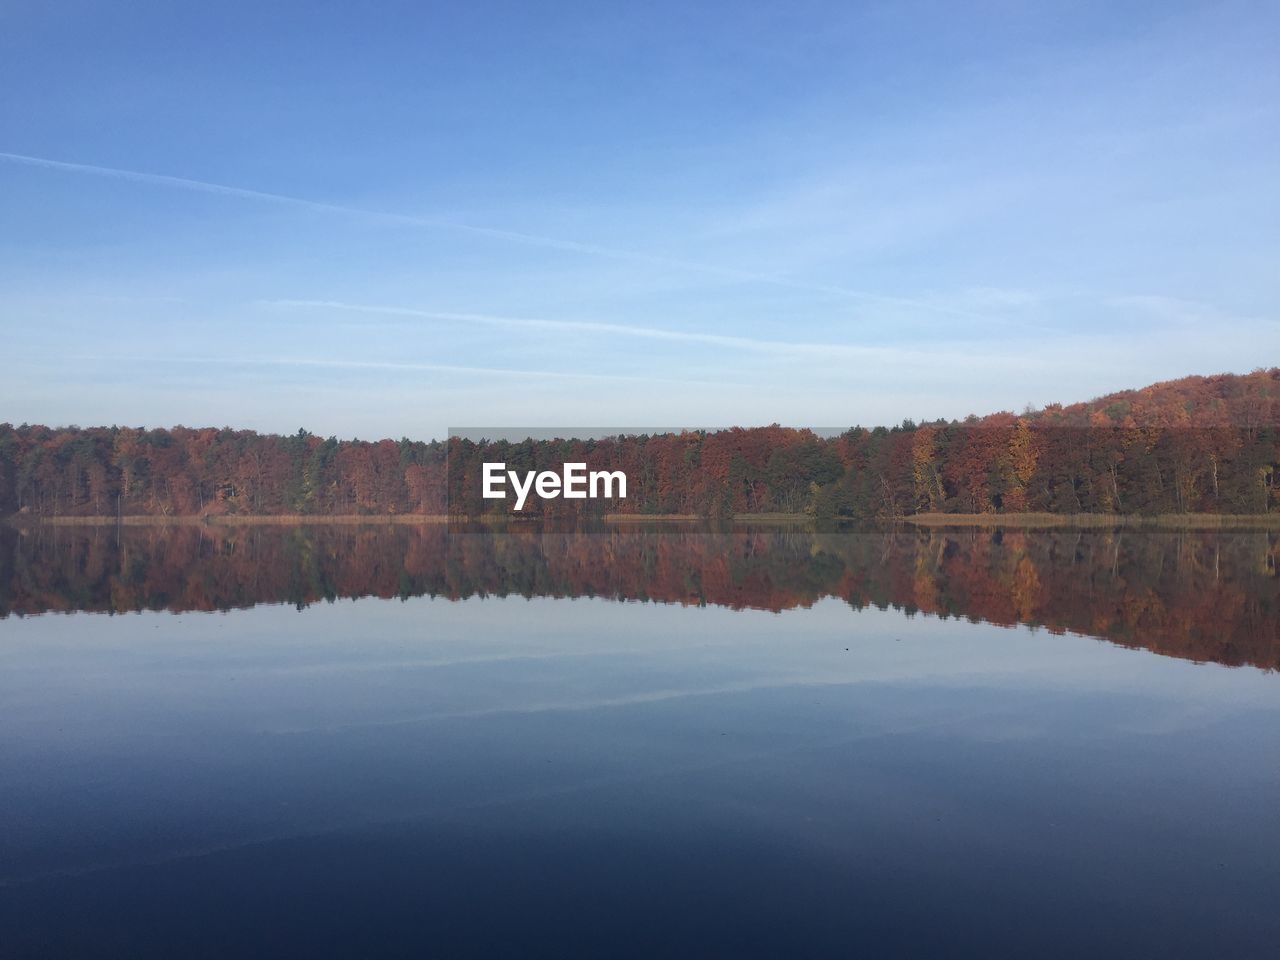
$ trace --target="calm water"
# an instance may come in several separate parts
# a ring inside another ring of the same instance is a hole
[[[462,534],[435,529],[305,528],[0,530],[0,956],[1050,956],[1273,957],[1280,938],[1280,636],[1279,543],[1269,533],[1002,532]]]

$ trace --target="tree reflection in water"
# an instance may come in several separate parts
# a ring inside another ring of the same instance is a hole
[[[782,611],[834,596],[857,608],[873,605],[932,615],[1068,631],[1190,660],[1275,669],[1280,665],[1280,539],[1274,531],[1201,531],[933,529],[891,528],[844,533],[773,530],[745,532],[667,531],[549,532],[531,528],[505,533],[465,532],[441,526],[184,526],[162,527],[0,527],[0,617],[57,611],[216,610],[286,602],[302,606],[339,597],[581,596]]]

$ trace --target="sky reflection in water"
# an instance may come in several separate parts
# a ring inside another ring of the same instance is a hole
[[[563,597],[474,596],[419,596],[207,612],[14,617],[0,621],[0,920],[13,955],[388,954],[832,955],[868,951],[962,956],[1021,950],[1037,955],[1264,956],[1280,932],[1271,897],[1279,876],[1280,700],[1275,673],[1155,655],[1082,636],[866,608],[820,594],[780,611]],[[1269,624],[1274,598],[1233,566],[1227,576]],[[810,542],[855,572],[856,546]],[[1253,555],[1259,542],[1223,539],[1217,557]],[[528,560],[518,541],[469,545]]]

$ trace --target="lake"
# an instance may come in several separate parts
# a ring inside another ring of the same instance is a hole
[[[413,526],[194,526],[0,528],[0,957],[442,956],[940,956],[1271,957],[1280,938],[1280,579],[1276,531],[929,529],[555,532],[531,528],[499,533]]]

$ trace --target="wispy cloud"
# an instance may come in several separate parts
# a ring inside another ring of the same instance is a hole
[[[169,364],[303,367],[378,371],[425,372],[556,380],[613,381],[720,386],[735,385],[724,381],[667,378],[620,374],[503,368],[420,362],[344,360],[287,356],[265,357],[202,357],[123,355],[75,355],[68,359],[85,362],[131,362],[149,364]]]
[[[1127,310],[1139,310],[1160,321],[1195,326],[1207,324],[1277,323],[1276,319],[1253,316],[1240,316],[1229,314],[1215,305],[1195,300],[1158,294],[1142,294],[1113,297],[1107,300],[1108,305]]]
[[[674,330],[627,324],[515,317],[489,314],[436,311],[409,307],[359,304],[338,301],[280,299],[259,301],[266,306],[299,309],[327,309],[396,317],[476,325],[510,327],[562,332],[585,333],[707,345],[773,355],[786,354],[806,357],[841,357],[868,360],[904,360],[922,358],[924,353],[896,348],[863,346],[848,344],[780,341],[685,330]]]
[[[95,165],[0,151],[0,160],[57,171],[90,175],[249,200],[289,205],[311,210],[424,228],[456,231],[516,243],[697,273],[735,282],[756,283],[853,300],[863,304],[906,308],[966,319],[983,319],[977,315],[925,300],[891,296],[835,285],[809,282],[771,273],[727,267],[703,262],[537,234],[466,223],[443,218],[381,211],[176,176]]]

